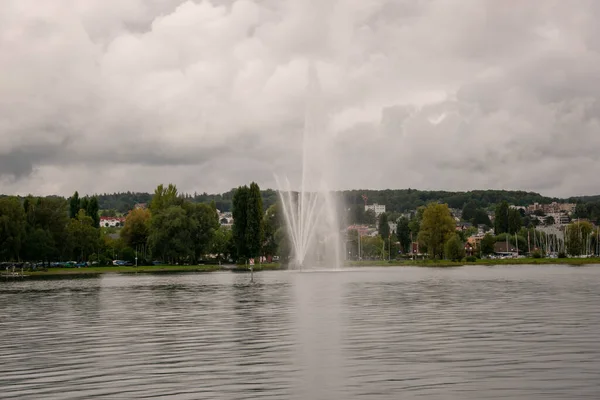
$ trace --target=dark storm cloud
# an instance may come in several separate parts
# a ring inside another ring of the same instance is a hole
[[[264,186],[274,186],[273,173],[299,175],[308,67],[313,62],[320,80],[322,106],[317,107],[330,121],[312,136],[314,156],[310,161],[334,176],[337,187],[403,187],[448,189],[499,188],[542,190],[550,196],[600,192],[594,173],[599,167],[600,129],[600,7],[595,0],[535,0],[527,2],[484,0],[318,0],[100,1],[73,2],[67,1],[6,0],[0,3],[0,155],[0,192],[68,193],[74,191],[150,190],[160,182],[174,182],[187,191],[222,191],[254,179]]]

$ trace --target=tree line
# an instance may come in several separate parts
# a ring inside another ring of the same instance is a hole
[[[393,233],[389,229],[387,213],[380,214],[378,222],[378,235],[374,237],[364,236],[359,239],[357,230],[351,231],[348,236],[349,254],[351,258],[357,258],[359,244],[362,251],[362,258],[372,258],[376,259],[397,258],[398,254],[407,255],[412,253],[412,244],[417,243],[419,253],[425,254],[432,259],[462,260],[466,256],[465,245],[469,237],[478,231],[477,224],[465,230],[457,230],[455,220],[447,204],[431,203],[426,206],[419,207],[410,219],[403,215],[397,221],[397,229]],[[600,254],[600,233],[589,221],[576,221],[564,227],[564,235],[548,234],[538,230],[531,224],[526,224],[526,219],[521,210],[509,207],[507,201],[502,201],[495,207],[494,234],[487,233],[472,251],[472,257],[481,257],[494,254],[496,243],[509,243],[509,249],[518,249],[520,254],[527,253],[534,257],[539,257],[553,253],[561,257]],[[479,214],[477,206],[467,204],[463,210],[463,216],[475,218]],[[492,225],[486,213],[487,225]]]
[[[363,196],[367,197],[369,203],[385,204],[389,212],[404,212],[408,210],[413,210],[433,202],[445,203],[451,208],[461,209],[468,203],[473,203],[476,207],[487,210],[491,210],[502,201],[506,201],[510,204],[523,206],[537,202],[541,204],[548,204],[554,201],[580,203],[586,204],[593,203],[600,205],[600,198],[594,197],[587,197],[564,199],[549,197],[533,192],[496,190],[478,190],[463,192],[437,191],[422,191],[424,190],[408,189],[364,190],[352,190],[335,192],[336,196],[349,207],[364,204]],[[151,193],[127,192],[121,193],[103,194],[97,195],[101,210],[114,210],[120,213],[125,213],[134,207],[135,203],[149,203],[152,197]],[[232,211],[233,197],[237,189],[231,189],[230,191],[220,194],[196,193],[190,194],[186,193],[180,194],[189,202],[213,204],[221,211]],[[277,192],[271,189],[261,190],[261,197],[263,201],[263,209],[265,210],[278,201]]]
[[[100,227],[100,202],[97,196],[80,197],[76,191],[69,199],[55,196],[45,197],[0,197],[0,261],[18,262],[22,261],[47,263],[54,262],[93,262],[102,265],[117,259],[141,264],[159,261],[165,263],[196,263],[208,259],[219,261],[236,260],[243,262],[250,258],[273,255],[286,239],[276,205],[271,205],[264,213],[261,192],[256,182],[235,190],[232,202],[235,221],[233,228],[220,226],[215,202],[209,203],[193,202],[189,197],[179,193],[175,185],[159,185],[153,194],[147,208],[134,208],[128,212],[122,229]]]

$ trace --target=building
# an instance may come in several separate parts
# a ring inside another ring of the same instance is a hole
[[[480,244],[485,235],[483,233],[479,233],[478,231],[478,233],[467,238],[467,243],[471,245],[474,248],[479,248],[480,246]]]
[[[545,221],[546,218],[551,216],[554,220],[555,225],[563,225],[568,224],[570,223],[570,219],[566,212],[550,212],[546,214],[546,217],[541,218]]]
[[[365,212],[369,210],[372,210],[375,214],[376,217],[386,212],[386,206],[384,205],[380,205],[376,203],[375,203],[371,205],[365,205]]]
[[[471,228],[472,228],[472,224],[469,222],[457,222],[455,226],[456,231],[465,231]]]
[[[232,213],[230,212],[221,212],[217,210],[219,221],[221,226],[229,227],[233,225],[233,220]]]
[[[100,227],[118,227],[123,226],[125,222],[125,218],[121,217],[107,217],[101,216],[100,219]]]
[[[390,230],[391,233],[396,233],[397,229],[397,223],[392,222],[388,222],[388,223]]]
[[[497,241],[494,245],[494,253],[499,256],[510,257],[514,257],[518,256],[518,252],[514,243],[498,242]]]
[[[568,215],[575,211],[576,204],[570,203],[561,203],[553,202],[549,204],[543,204],[535,203],[527,207],[527,212],[532,213],[536,211],[541,211],[546,214],[553,213],[565,213]]]
[[[370,227],[367,225],[351,225],[347,227],[347,231],[349,232],[350,231],[355,230],[359,232],[360,236],[372,236],[373,233],[377,234],[377,232],[374,228]]]

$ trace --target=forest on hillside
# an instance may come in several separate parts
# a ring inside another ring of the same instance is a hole
[[[465,204],[472,202],[481,208],[490,210],[502,201],[506,201],[510,204],[524,206],[536,202],[544,204],[556,201],[560,202],[589,203],[600,203],[600,196],[573,197],[566,199],[547,197],[534,192],[499,190],[478,190],[463,192],[437,191],[422,191],[424,190],[408,189],[361,190],[352,190],[336,192],[347,206],[364,204],[363,196],[366,196],[368,204],[376,203],[386,205],[387,211],[392,212],[403,212],[414,209],[432,202],[447,203],[450,208],[462,209]],[[98,201],[100,210],[114,210],[118,213],[125,214],[137,204],[144,203],[149,204],[152,198],[152,193],[134,192],[126,192],[97,194]],[[224,212],[230,211],[235,188],[230,191],[220,194],[195,193],[191,194],[185,193],[181,195],[187,200],[194,203],[209,203],[214,202],[217,209]],[[271,189],[261,190],[263,205],[264,210],[277,202],[278,195],[276,190]]]
[[[542,203],[549,203],[553,201],[567,201],[567,199],[561,199],[546,197],[534,192],[494,190],[479,190],[464,192],[434,191],[426,191],[411,189],[403,189],[397,190],[388,189],[384,190],[353,190],[336,192],[347,206],[364,204],[363,195],[369,204],[377,203],[386,205],[387,210],[391,212],[402,212],[415,209],[431,202],[438,202],[447,203],[450,208],[462,208],[466,203],[473,202],[480,208],[491,209],[498,203],[505,200],[510,204],[526,206],[535,202]],[[113,209],[120,213],[125,213],[133,208],[136,203],[149,203],[152,197],[150,193],[125,192],[109,194],[98,194],[100,209],[105,210]],[[224,212],[231,211],[231,204],[235,189],[221,194],[209,194],[205,193],[183,194],[187,201],[201,203],[215,203],[216,208]],[[277,191],[270,189],[261,191],[263,206],[266,209],[277,202]]]

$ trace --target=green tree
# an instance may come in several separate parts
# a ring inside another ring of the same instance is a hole
[[[249,200],[249,189],[246,185],[238,187],[238,188],[235,192],[232,201],[232,214],[233,220],[232,233],[236,251],[236,259],[245,259],[249,258],[249,252],[246,240],[247,220],[247,213],[249,208],[248,204]]]
[[[55,252],[55,244],[49,231],[41,228],[34,228],[28,232],[24,247],[24,259],[32,261],[49,261],[52,256]]]
[[[349,208],[348,213],[348,223],[349,225],[356,224],[364,224],[366,223],[366,219],[364,207],[362,204],[354,204]]]
[[[494,253],[494,247],[496,240],[493,235],[487,233],[483,238],[480,243],[481,253],[484,255],[488,255]]]
[[[232,231],[228,228],[221,227],[216,230],[213,236],[210,246],[210,251],[214,256],[215,254],[220,261],[228,260],[232,256],[232,252],[234,251]]]
[[[193,232],[195,231],[197,222],[193,219],[188,217],[185,211],[181,206],[176,205],[172,205],[167,208],[162,210],[155,215],[152,215],[150,233],[148,240],[149,247],[153,256],[157,257],[166,262],[180,262],[192,259],[195,254],[195,248],[193,238]]]
[[[397,227],[396,234],[397,238],[400,243],[400,248],[403,253],[407,253],[409,251],[411,242],[410,237],[410,230],[408,218],[402,217],[397,221]]]
[[[412,240],[416,240],[418,237],[419,232],[421,223],[425,209],[425,208],[426,207],[422,206],[417,208],[415,215],[411,219],[409,223],[410,232],[411,234]]]
[[[426,207],[424,211],[419,233],[418,238],[419,242],[426,246],[430,257],[435,258],[443,258],[444,245],[450,236],[455,233],[455,224],[447,204],[440,204],[432,203]]]
[[[545,225],[553,225],[555,224],[555,220],[553,216],[547,216],[544,220]]]
[[[181,206],[183,203],[183,199],[179,197],[178,191],[176,185],[170,184],[165,188],[162,183],[156,188],[150,204],[150,211],[153,216],[166,209],[172,206]]]
[[[76,218],[78,213],[80,209],[80,202],[79,195],[77,191],[76,190],[74,194],[73,195],[69,200],[69,214],[70,218]]]
[[[388,217],[386,213],[382,213],[379,217],[378,228],[380,237],[385,241],[389,240],[390,233],[390,229],[388,221]]]
[[[497,235],[508,232],[509,228],[509,217],[508,219],[509,211],[509,204],[505,201],[503,201],[497,205],[495,211],[494,222],[494,226],[495,234]]]
[[[475,217],[476,213],[479,209],[477,205],[478,204],[473,201],[469,201],[471,202],[466,203],[462,211],[462,220],[466,221],[470,221]]]
[[[292,251],[292,246],[289,235],[285,227],[281,226],[275,233],[275,240],[277,244],[277,254],[281,259],[283,261],[287,261],[291,257]]]
[[[593,227],[588,221],[580,221],[569,224],[566,228],[565,234],[567,251],[571,255],[582,255],[586,253],[589,242],[590,236],[593,232]]]
[[[146,259],[146,247],[150,233],[150,227],[151,215],[149,209],[134,209],[130,211],[125,220],[124,226],[120,231],[120,236],[126,245],[142,253],[144,259]]]
[[[263,255],[268,256],[277,255],[277,246],[276,233],[278,229],[282,226],[281,221],[279,210],[279,204],[272,204],[267,210],[263,218],[264,235],[263,242]]]
[[[375,225],[377,221],[376,215],[374,211],[370,209],[364,212],[364,222],[362,223],[369,225]]]
[[[97,251],[99,246],[99,231],[92,226],[93,222],[92,218],[86,215],[85,211],[82,208],[78,213],[75,219],[71,219],[67,227],[67,230],[69,234],[69,241],[71,245],[72,253],[73,257],[81,261],[88,261],[88,256]]]
[[[263,213],[262,200],[259,186],[254,182],[252,182],[249,187],[246,217],[247,218],[245,235],[246,239],[248,253],[248,257],[253,258],[261,255],[263,232]]]
[[[476,226],[481,225],[485,225],[489,227],[492,225],[489,217],[487,213],[482,209],[477,209],[474,213],[474,215],[471,220],[472,224]]]
[[[98,201],[98,197],[94,196],[89,199],[86,209],[86,214],[91,217],[93,222],[92,226],[95,228],[99,228],[100,226],[99,206]]]
[[[27,221],[27,236],[32,235],[36,238],[28,238],[28,247],[26,257],[29,260],[45,260],[45,255],[37,253],[36,249],[45,251],[50,250],[50,254],[46,256],[49,259],[69,258],[71,249],[67,227],[69,220],[69,204],[64,198],[58,197],[52,197],[38,198],[28,197],[24,203]],[[38,232],[34,232],[39,229],[45,231],[50,235],[50,239]],[[38,245],[34,243],[37,240],[44,240],[43,244]],[[46,246],[52,245],[51,249]]]
[[[26,215],[23,207],[17,197],[2,197],[0,200],[0,258],[7,261],[20,259],[21,250],[25,241],[26,236]]]
[[[583,203],[577,203],[575,209],[573,213],[573,218],[584,218],[586,219],[590,217],[588,210],[585,204]]]
[[[372,237],[370,236],[361,236],[361,257],[368,259],[381,259],[384,254],[383,250],[384,248],[384,243],[383,239],[379,236]]]
[[[447,259],[454,261],[460,261],[465,256],[465,252],[463,244],[457,234],[452,234],[446,242],[444,246],[444,252]]]
[[[201,260],[210,250],[211,243],[216,232],[220,226],[217,212],[213,202],[212,205],[200,203],[191,203],[187,202],[183,204],[186,211],[187,217],[193,221],[194,228],[191,234],[194,245],[194,256],[195,260]]]
[[[89,198],[90,197],[86,196],[82,198],[80,198],[78,213],[80,209],[81,210],[83,210],[87,213],[85,214],[91,217],[91,215],[87,214],[88,210],[89,202]]]
[[[116,217],[117,215],[116,210],[114,209],[106,209],[108,210],[103,210],[100,212],[100,216],[105,217]]]
[[[519,231],[521,229],[522,225],[522,219],[519,210],[515,209],[509,209],[508,216],[508,233],[515,233]]]

